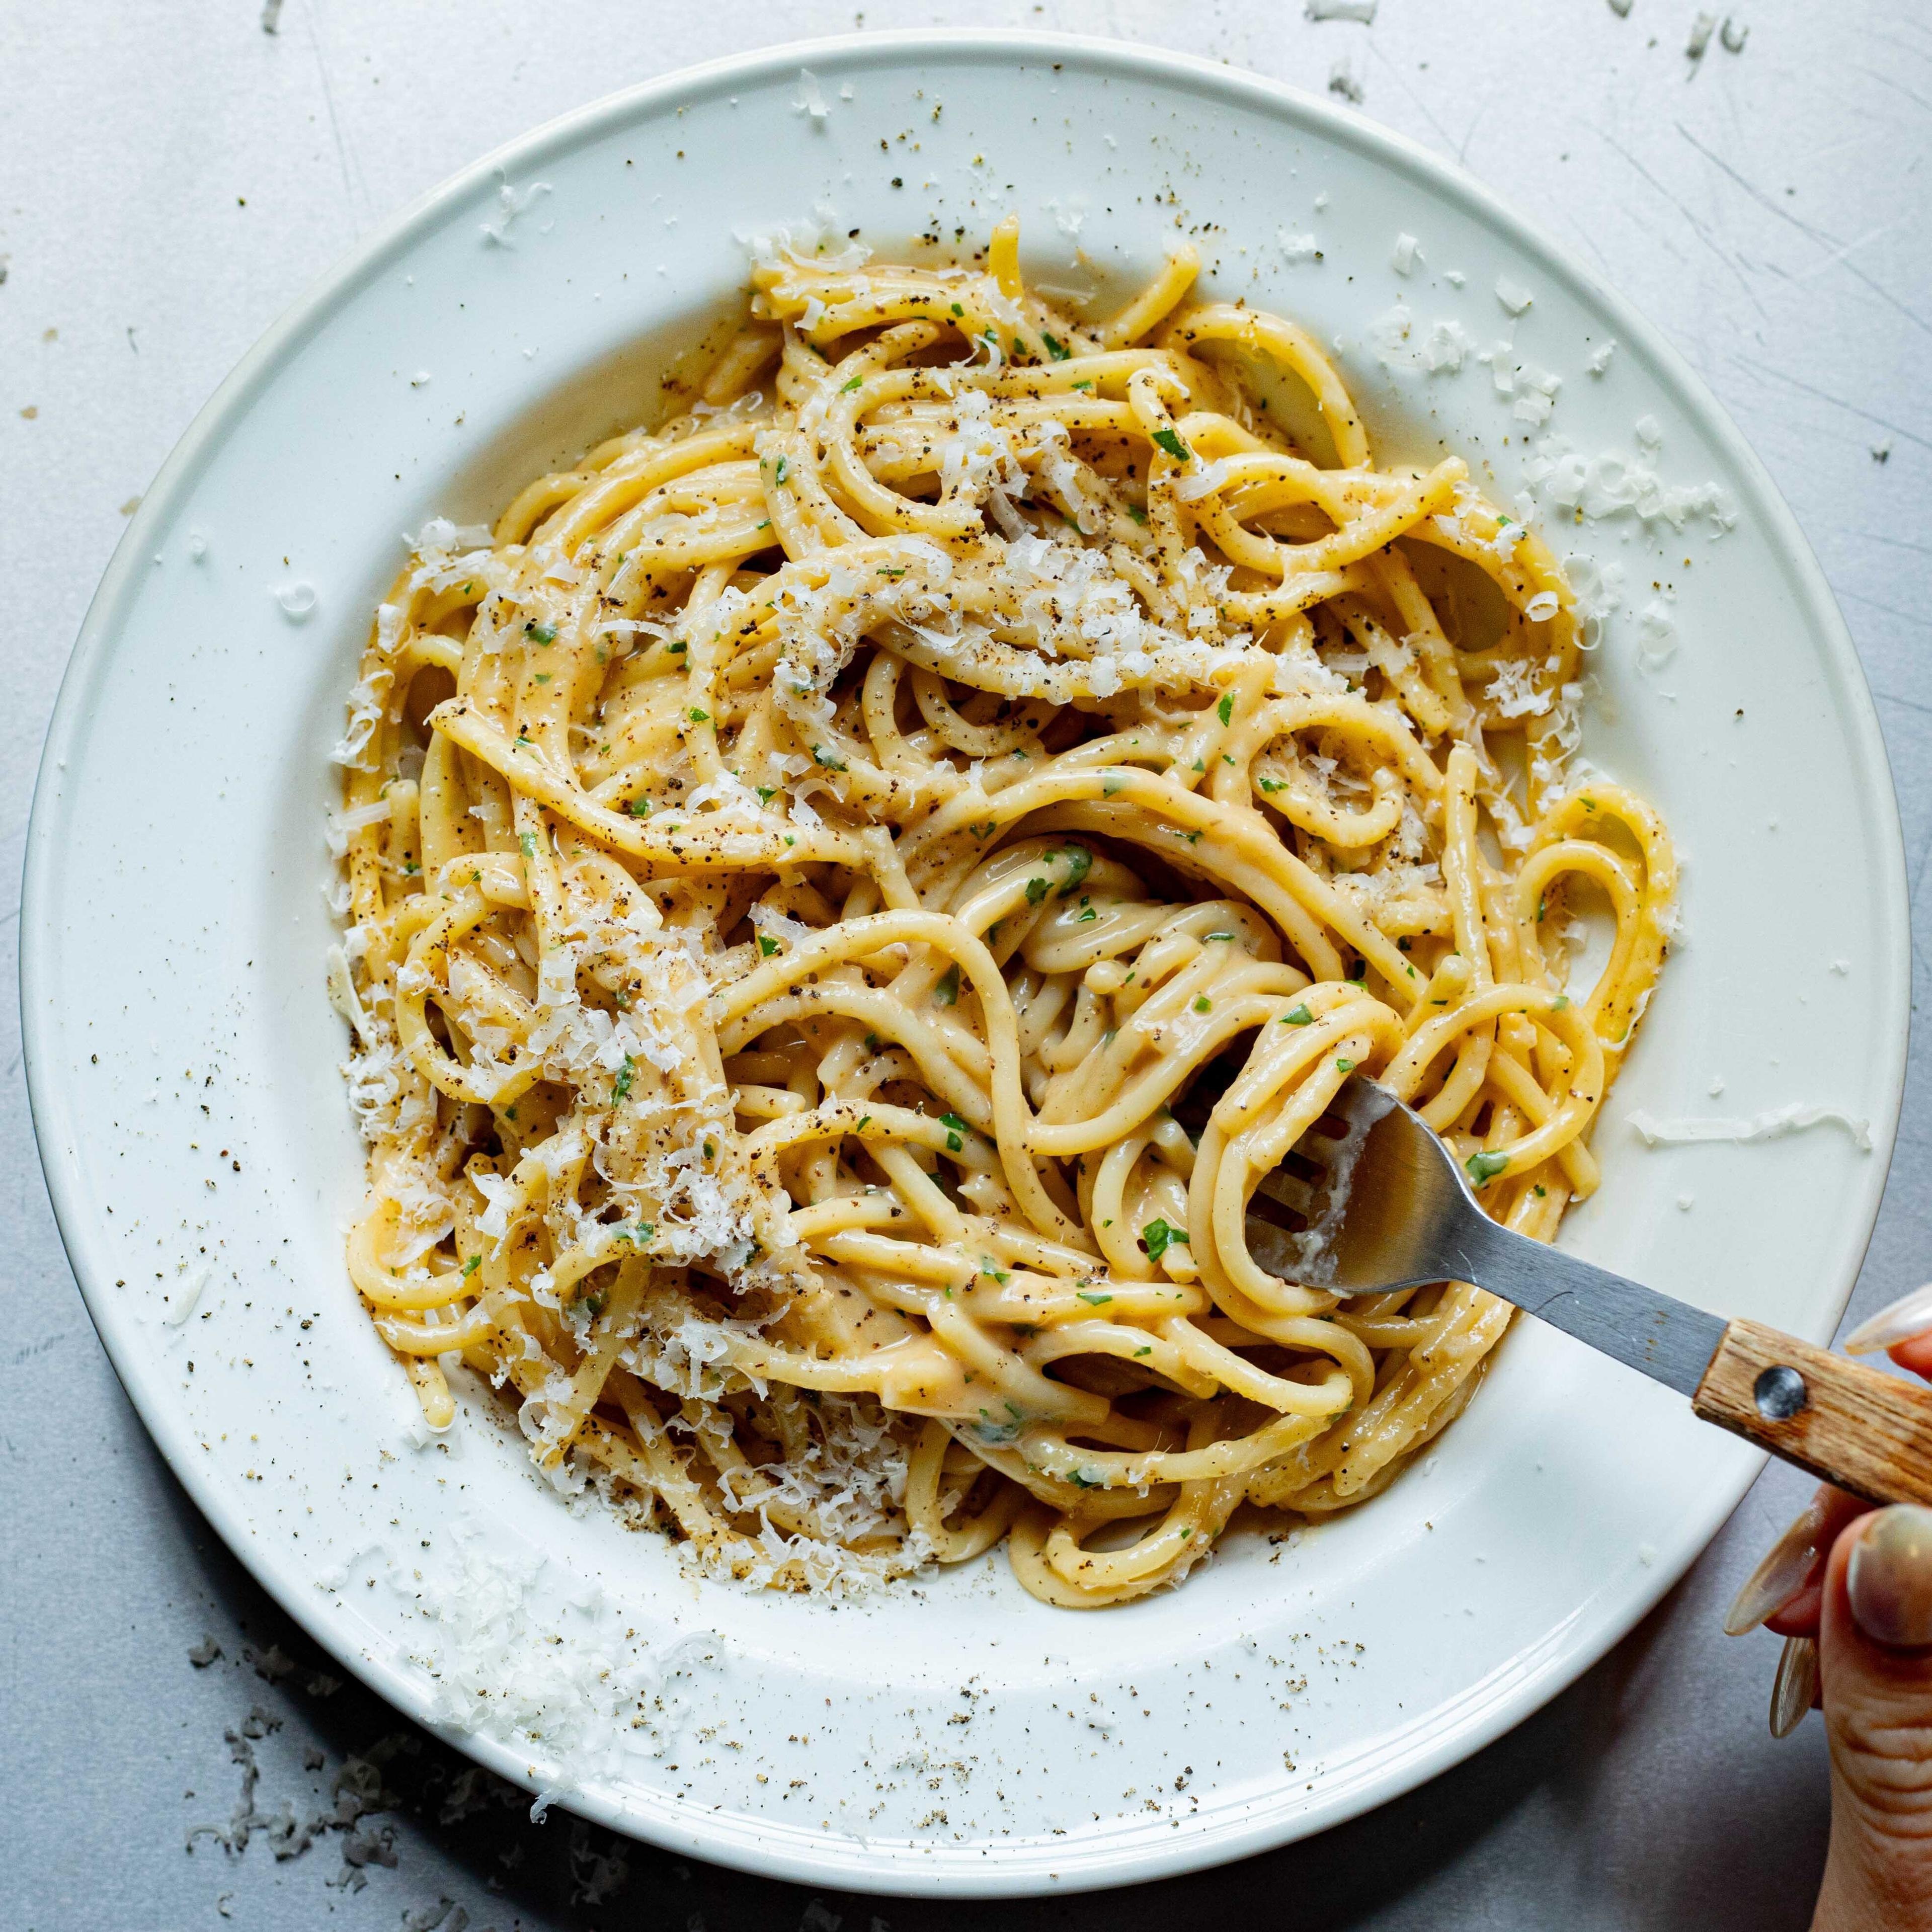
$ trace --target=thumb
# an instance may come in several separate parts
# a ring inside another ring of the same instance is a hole
[[[1875,1922],[1900,1926],[1932,1925],[1932,1509],[1898,1505],[1864,1516],[1840,1532],[1833,1546],[1822,1591],[1819,1660],[1834,1796],[1831,1860],[1839,1886],[1851,1885],[1884,1912]]]

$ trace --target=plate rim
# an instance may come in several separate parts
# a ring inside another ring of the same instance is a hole
[[[155,531],[172,521],[198,471],[286,359],[345,301],[479,187],[641,116],[724,88],[781,79],[808,62],[853,68],[1005,56],[1018,64],[1058,58],[1106,78],[1171,86],[1250,108],[1416,178],[1477,214],[1513,248],[1556,267],[1649,358],[1718,445],[1797,585],[1807,625],[1838,682],[1854,764],[1878,837],[1880,1002],[1896,1021],[1873,1128],[1873,1152],[1846,1219],[1833,1326],[1842,1314],[1872,1237],[1894,1148],[1909,1050],[1911,959],[1906,852],[1888,759],[1865,669],[1822,566],[1770,473],[1717,398],[1667,338],[1582,260],[1466,170],[1402,134],[1283,82],[1172,50],[1090,35],[1006,28],[908,28],[790,40],[682,68],[581,104],[500,145],[415,197],[334,262],[268,326],[197,411],[159,470],[112,554],[80,626],[50,716],[24,841],[18,982],[23,1067],[37,1148],[64,1252],[117,1378],[170,1470],[239,1562],[312,1640],[423,1728],[526,1790],[536,1788],[532,1768],[508,1746],[435,1720],[423,1691],[390,1664],[368,1657],[328,1622],[308,1582],[254,1536],[220,1486],[193,1457],[103,1286],[110,1272],[89,1253],[94,1229],[70,1148],[71,1113],[38,1020],[51,986],[58,832],[67,806],[60,778],[93,686],[134,599]],[[802,1850],[788,1833],[763,1845],[722,1840],[674,1798],[648,1812],[584,1790],[556,1798],[566,1808],[620,1832],[741,1870],[850,1891],[905,1897],[1047,1895],[1188,1873],[1279,1846],[1361,1815],[1472,1756],[1568,1688],[1648,1616],[1708,1544],[1768,1459],[1748,1456],[1656,1562],[1646,1588],[1622,1593],[1612,1615],[1580,1605],[1569,1644],[1548,1642],[1535,1666],[1386,1768],[1307,1807],[1255,1804],[1144,1846],[1068,1855],[1042,1883],[1036,1857],[1006,1880],[1000,1868],[931,1870],[921,1850],[813,1834]]]

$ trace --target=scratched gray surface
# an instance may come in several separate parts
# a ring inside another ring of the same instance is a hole
[[[1918,0],[1744,0],[1744,47],[1686,60],[1691,0],[1637,0],[1625,19],[1600,0],[1384,0],[1373,26],[1306,21],[1300,0],[1000,0],[867,7],[650,0],[287,0],[270,35],[258,0],[0,0],[0,638],[11,705],[0,744],[0,869],[10,907],[44,724],[86,602],[136,496],[209,392],[266,325],[361,233],[478,152],[614,86],[754,44],[862,26],[998,23],[1076,28],[1200,52],[1322,92],[1346,64],[1371,116],[1462,161],[1594,265],[1674,338],[1761,452],[1823,560],[1876,689],[1898,786],[1916,896],[1932,828],[1932,538],[1922,513],[1932,463],[1932,22]],[[1787,1928],[1806,1923],[1828,1821],[1818,1724],[1774,1747],[1763,1724],[1775,1641],[1719,1636],[1720,1606],[1804,1487],[1774,1468],[1659,1612],[1570,1692],[1469,1764],[1337,1832],[1221,1872],[1108,1896],[974,1908],[824,1898],[688,1864],[484,1797],[466,1816],[455,1761],[357,1687],[317,1684],[293,1632],[210,1532],[151,1448],[98,1346],[58,1244],[32,1148],[12,1001],[0,1002],[0,1250],[10,1258],[0,1341],[0,1925],[28,1932],[189,1928],[898,1928],[1221,1926],[1232,1919],[1330,1928]],[[226,1733],[258,1731],[259,1810],[326,1808],[346,1762],[374,1749],[381,1808],[285,1861],[260,1834],[238,1856],[188,1830],[229,1818],[242,1785]],[[1854,1308],[1874,1306],[1928,1274],[1932,1088],[1916,1055],[1891,1186]],[[201,1669],[188,1655],[206,1636],[223,1654]],[[16,912],[0,925],[10,974]]]

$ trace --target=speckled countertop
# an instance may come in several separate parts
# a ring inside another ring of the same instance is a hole
[[[585,0],[549,10],[489,0],[182,0],[170,8],[0,0],[0,575],[6,590],[12,728],[0,739],[1,876],[15,880],[43,728],[86,602],[142,489],[208,394],[265,326],[358,236],[478,152],[611,88],[753,45],[858,28],[965,24],[1066,28],[1178,47],[1326,92],[1466,165],[1598,268],[1674,339],[1760,452],[1821,556],[1863,654],[1891,749],[1915,890],[1932,834],[1932,552],[1922,514],[1932,464],[1932,21],[1910,0],[1745,0],[1693,61],[1691,0],[1495,0],[1480,8],[1382,0],[1372,22],[1307,20],[1300,0],[997,0],[850,6]],[[1594,1671],[1520,1730],[1462,1767],[1340,1831],[1238,1867],[1116,1894],[974,1906],[845,1900],[692,1865],[553,1814],[549,1820],[321,1666],[208,1529],[148,1443],[95,1340],[60,1249],[34,1156],[10,1000],[0,1088],[0,1243],[11,1257],[0,1342],[0,1924],[26,1932],[138,1928],[703,1928],[1209,1927],[1250,1919],[1329,1928],[1782,1928],[1806,1923],[1828,1821],[1819,1726],[1775,1747],[1764,1728],[1775,1641],[1720,1637],[1721,1604],[1804,1488],[1774,1468],[1679,1589]],[[1854,1307],[1871,1307],[1932,1273],[1932,1067],[1915,1054],[1889,1192]],[[11,960],[17,887],[8,886],[0,938]]]

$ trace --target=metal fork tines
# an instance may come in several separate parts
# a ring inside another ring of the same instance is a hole
[[[1502,1227],[1484,1213],[1454,1154],[1420,1118],[1384,1089],[1357,1075],[1345,1081],[1317,1128],[1302,1138],[1290,1160],[1260,1182],[1247,1227],[1252,1251],[1261,1264],[1300,1282],[1345,1295],[1378,1293],[1451,1280],[1472,1282],[1687,1394],[1695,1389],[1724,1331],[1722,1321]]]

